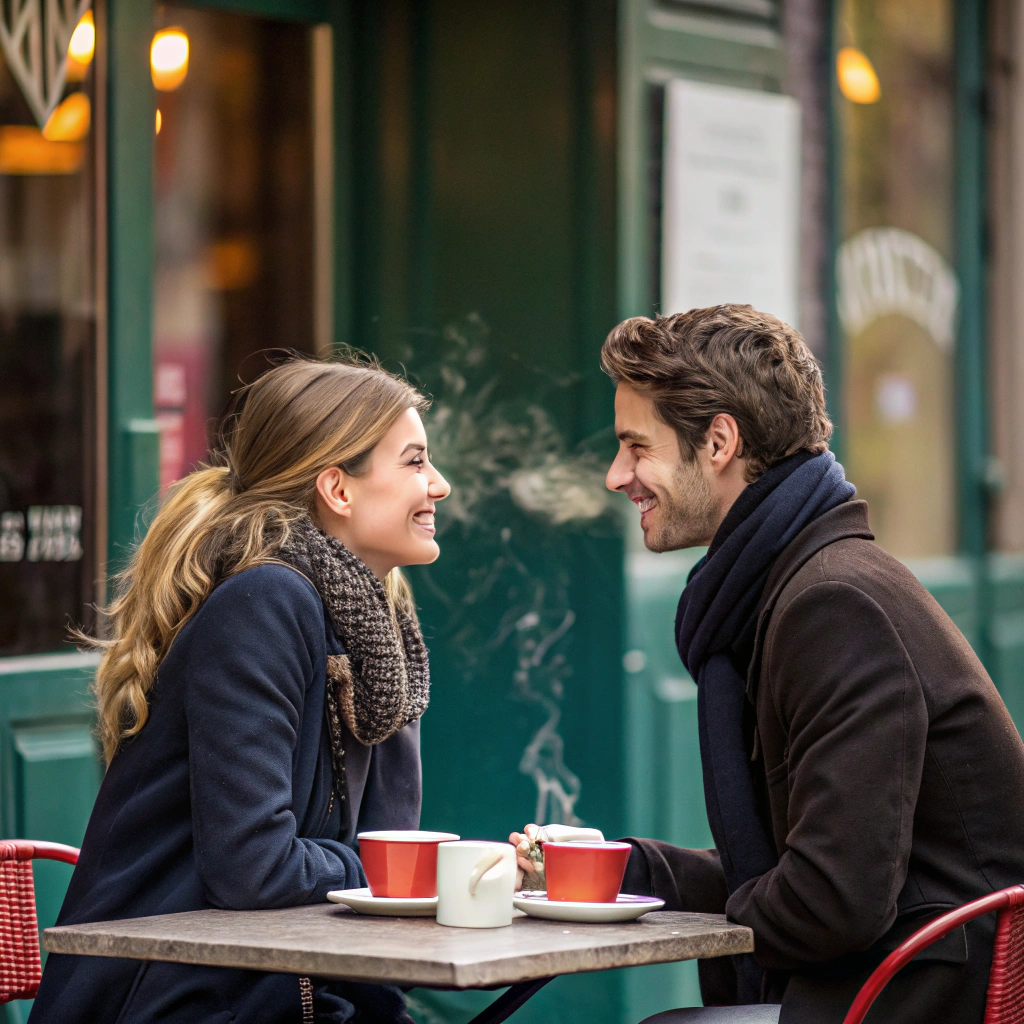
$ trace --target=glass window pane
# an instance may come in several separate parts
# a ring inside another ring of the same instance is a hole
[[[843,241],[837,259],[840,319],[844,330],[843,403],[845,411],[845,461],[848,475],[871,505],[871,524],[881,544],[901,558],[950,554],[955,546],[954,437],[952,366],[958,289],[953,270],[953,0],[843,0],[837,7],[840,155],[840,219]]]
[[[69,622],[88,625],[89,607],[95,600],[97,512],[95,497],[95,375],[96,331],[95,229],[94,89],[93,48],[79,49],[82,61],[71,66],[64,100],[43,136],[10,70],[0,56],[0,381],[0,647],[0,656],[53,651],[65,645]]]
[[[192,469],[207,453],[209,432],[242,376],[249,380],[264,363],[255,354],[274,347],[314,352],[314,216],[312,31],[306,27],[234,14],[167,5],[159,10],[160,24],[186,33],[189,43],[188,73],[177,89],[157,92],[158,116],[155,155],[155,202],[154,375],[155,403],[161,428],[161,484],[163,489]]]

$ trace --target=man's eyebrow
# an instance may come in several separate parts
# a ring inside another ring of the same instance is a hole
[[[625,430],[617,433],[618,439],[622,441],[635,441],[644,444],[649,444],[650,440],[647,436],[632,430]]]
[[[419,443],[412,442],[407,444],[401,453],[402,457],[411,450],[422,452],[426,452],[426,446]]]

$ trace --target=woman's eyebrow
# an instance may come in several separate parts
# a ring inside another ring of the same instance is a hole
[[[401,457],[411,450],[422,452],[426,452],[426,446],[419,443],[408,443],[401,453]]]

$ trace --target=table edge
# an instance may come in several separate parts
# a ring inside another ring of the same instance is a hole
[[[119,936],[72,931],[76,926],[47,928],[43,934],[43,947],[50,953],[178,963],[281,973],[308,974],[326,978],[417,987],[461,989],[492,988],[556,975],[593,973],[608,970],[698,959],[694,954],[695,936],[664,936],[646,947],[631,950],[626,943],[591,948],[593,962],[586,966],[556,969],[561,950],[547,955],[544,965],[534,964],[532,955],[519,953],[484,963],[466,964],[453,961],[426,962],[395,957],[389,963],[404,967],[400,979],[380,969],[381,957],[362,957],[357,954],[315,953],[305,950],[278,950],[273,967],[266,966],[266,947],[244,950],[216,940],[188,941],[155,937]],[[720,933],[721,945],[716,957],[752,952],[754,947],[753,932],[745,926],[734,925]],[[130,953],[126,948],[129,944],[135,947]],[[139,952],[140,941],[146,948]]]

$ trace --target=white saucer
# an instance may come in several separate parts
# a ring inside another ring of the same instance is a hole
[[[619,895],[615,903],[591,903],[547,900],[546,891],[522,891],[516,893],[513,901],[516,908],[533,917],[562,921],[586,923],[610,923],[634,920],[649,912],[659,910],[665,905],[663,900],[652,897],[624,894]]]
[[[361,914],[400,917],[432,917],[436,915],[437,905],[437,897],[423,898],[389,898],[373,896],[368,887],[354,889],[329,891],[326,898],[333,903],[342,904]]]

